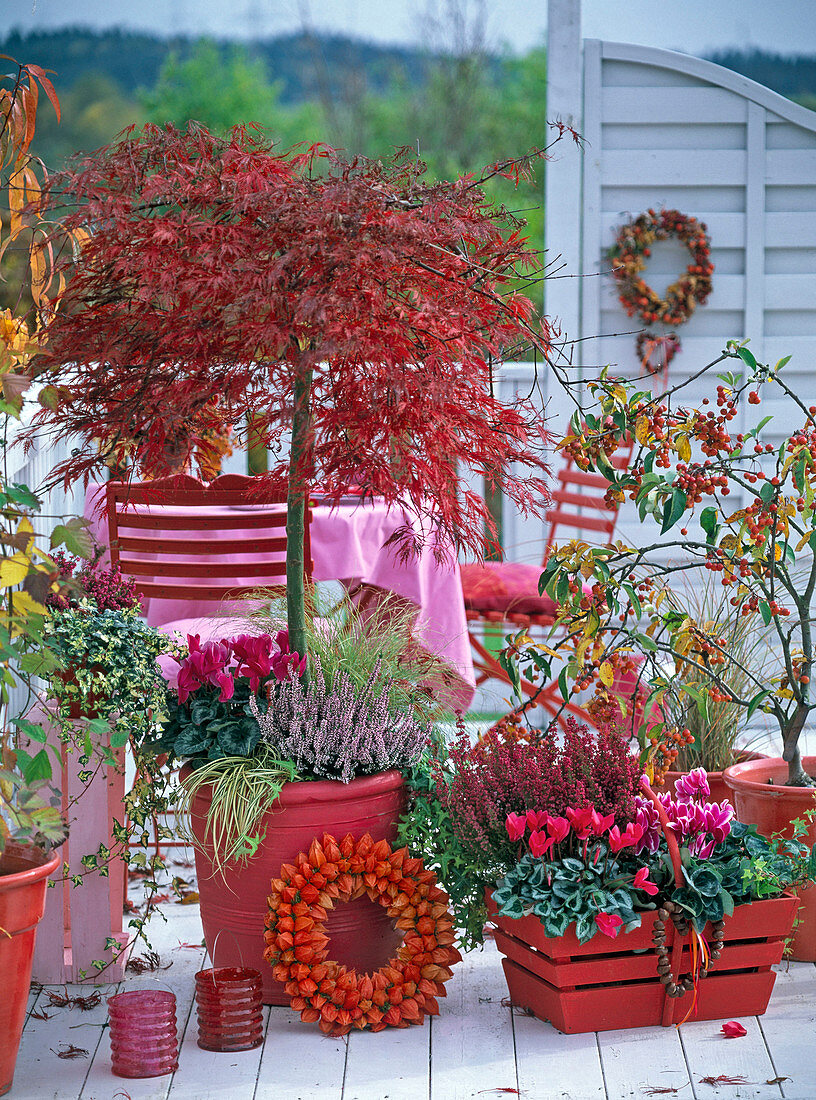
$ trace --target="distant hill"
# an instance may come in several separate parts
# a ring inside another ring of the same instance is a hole
[[[816,56],[787,56],[756,50],[747,52],[730,50],[709,54],[706,59],[737,72],[789,98],[796,99],[816,96]]]
[[[265,60],[270,79],[281,82],[280,102],[293,105],[328,93],[341,99],[344,91],[364,74],[368,91],[383,92],[394,76],[409,84],[422,83],[426,56],[423,50],[380,45],[349,37],[295,33],[252,43],[248,49]],[[154,86],[164,59],[172,49],[183,56],[192,49],[192,38],[169,38],[119,30],[97,32],[78,27],[56,31],[12,32],[0,39],[0,51],[21,61],[34,62],[55,71],[58,92],[65,92],[90,72],[101,73],[116,83],[125,97],[132,98],[138,88]],[[707,59],[740,73],[788,97],[807,100],[816,96],[816,57],[784,56],[765,52],[728,50],[706,55]]]
[[[78,28],[24,33],[13,31],[0,41],[0,51],[22,62],[33,62],[56,72],[55,83],[60,93],[69,89],[90,72],[101,73],[114,81],[125,96],[132,97],[138,88],[152,87],[168,54],[174,49],[183,57],[191,50],[193,39],[163,37],[119,30],[101,33]],[[387,47],[341,36],[320,36],[298,33],[249,44],[246,49],[265,61],[270,79],[282,82],[280,102],[290,105],[319,97],[322,82],[328,82],[330,91],[337,95],[346,81],[357,80],[364,72],[369,90],[383,92],[394,75],[415,84],[421,81],[423,67],[421,51],[398,47]],[[231,43],[221,44],[228,49]]]

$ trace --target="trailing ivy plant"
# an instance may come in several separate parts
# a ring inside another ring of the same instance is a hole
[[[493,886],[493,881],[485,878],[481,868],[475,865],[472,855],[463,847],[455,830],[448,809],[441,804],[436,786],[450,776],[444,733],[437,728],[432,728],[432,750],[423,754],[419,762],[405,772],[409,795],[408,806],[398,825],[397,842],[408,846],[412,854],[422,858],[427,868],[433,870],[449,895],[450,905],[461,947],[466,951],[483,943],[487,911],[484,896],[485,886]]]
[[[93,710],[110,723],[110,747],[121,748],[133,737],[139,743],[150,739],[166,709],[166,685],[156,659],[168,650],[168,637],[141,620],[136,607],[124,610],[100,609],[93,600],[82,599],[77,606],[53,611],[45,626],[45,634],[51,649],[60,659],[62,667],[50,676],[50,692],[57,702],[59,715],[63,722],[71,718],[72,703],[83,713]]]

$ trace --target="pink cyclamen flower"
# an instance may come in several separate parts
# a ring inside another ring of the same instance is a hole
[[[720,803],[708,803],[701,807],[706,831],[711,833],[717,843],[722,843],[731,832],[731,822],[734,816],[734,807],[726,800]]]
[[[302,675],[306,665],[307,658],[293,652],[283,652],[273,655],[271,661],[271,670],[277,680],[282,681],[288,679],[293,679]]]
[[[215,674],[215,679],[216,683],[221,689],[219,697],[219,701],[227,701],[234,696],[235,685],[233,677],[229,672],[223,671]]]
[[[526,810],[526,816],[527,824],[531,831],[544,828],[551,817],[546,811],[540,811]]]
[[[635,887],[645,892],[650,896],[655,896],[658,892],[658,886],[649,880],[649,869],[646,867],[641,867],[637,872],[634,877],[633,883]]]
[[[567,818],[576,834],[579,839],[586,839],[592,834],[592,820],[594,812],[592,807],[587,806],[581,809],[567,808],[566,813]]]
[[[232,639],[232,649],[239,663],[236,675],[249,678],[251,692],[259,691],[261,679],[268,677],[272,670],[272,653],[273,641],[270,634],[262,634],[257,636],[241,635]]]
[[[591,815],[591,827],[592,831],[595,835],[600,836],[612,826],[614,821],[614,814],[610,814],[605,816],[601,816],[593,809]]]
[[[702,860],[709,859],[716,845],[716,841],[712,838],[706,840],[706,835],[701,833],[691,839],[688,844],[688,849],[690,854]]]
[[[608,841],[610,849],[614,854],[627,847],[636,845],[642,838],[644,831],[643,826],[631,821],[622,834],[617,826],[612,827],[609,831]]]
[[[510,840],[515,841],[520,840],[525,834],[527,826],[527,821],[525,816],[510,812],[506,818],[506,829]]]
[[[710,789],[706,772],[704,768],[698,767],[683,775],[675,783],[675,794],[678,801],[689,801],[696,798],[710,798]]]
[[[634,847],[635,854],[639,855],[644,851],[652,854],[658,851],[660,843],[660,838],[662,834],[657,810],[653,803],[636,795],[635,800],[636,807],[635,820],[644,830],[641,839]]]
[[[552,837],[548,837],[544,832],[537,831],[532,833],[529,838],[529,845],[532,855],[536,858],[541,858],[552,848],[554,841]]]
[[[556,844],[564,840],[570,831],[570,824],[566,817],[551,817],[546,825],[547,831]]]
[[[621,917],[614,914],[600,913],[595,916],[595,923],[600,931],[611,938],[615,938],[623,923]]]

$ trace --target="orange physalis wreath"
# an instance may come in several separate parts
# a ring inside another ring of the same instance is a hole
[[[447,896],[437,885],[434,873],[424,869],[422,861],[409,857],[406,847],[394,851],[385,839],[375,843],[368,833],[358,840],[349,834],[338,843],[333,836],[325,833],[321,842],[315,837],[307,855],[300,853],[294,864],[282,864],[280,878],[272,880],[266,924],[264,957],[273,967],[274,978],[284,984],[294,1010],[299,1011],[304,1022],[319,1022],[320,1029],[330,1036],[341,1036],[356,1028],[374,1031],[422,1023],[426,1014],[438,1015],[437,997],[445,995],[444,983],[452,976],[451,966],[462,958],[453,945],[455,938]],[[396,957],[372,974],[362,974],[328,958],[330,941],[324,930],[328,913],[336,903],[354,900],[364,894],[384,907],[405,935]]]

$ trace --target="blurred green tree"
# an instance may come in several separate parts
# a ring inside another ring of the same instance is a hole
[[[257,124],[275,141],[287,147],[299,142],[311,143],[320,139],[322,127],[321,113],[317,103],[307,102],[294,107],[284,107],[279,102],[281,83],[270,82],[264,62],[251,56],[245,48],[235,45],[221,47],[211,39],[200,39],[195,44],[191,53],[183,58],[176,52],[170,54],[162,67],[155,88],[138,93],[147,120],[162,126],[168,122],[183,129],[190,120],[198,121],[214,133],[223,133],[238,124]]]

